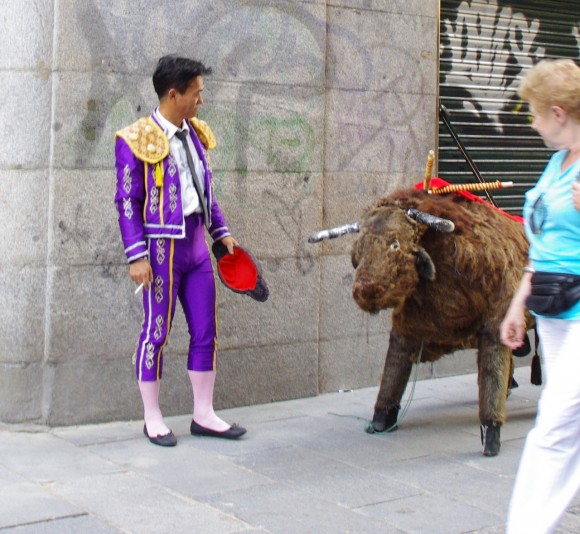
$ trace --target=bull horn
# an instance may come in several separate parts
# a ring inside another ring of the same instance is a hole
[[[339,237],[346,234],[353,233],[358,233],[360,230],[359,223],[355,222],[336,227],[329,229],[320,231],[313,234],[308,238],[308,243],[314,243],[319,242],[325,239],[331,239]]]
[[[406,209],[406,214],[411,218],[421,223],[426,224],[431,227],[440,232],[449,233],[454,231],[455,227],[454,223],[452,221],[435,216],[421,211],[413,208]]]

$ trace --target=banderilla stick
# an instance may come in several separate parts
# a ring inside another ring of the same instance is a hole
[[[487,182],[468,184],[454,184],[438,188],[434,188],[427,191],[431,194],[442,194],[461,191],[474,191],[492,189],[496,189],[513,187],[514,183],[513,181],[505,182],[496,181],[494,182]]]
[[[428,154],[423,184],[423,190],[429,190],[431,182],[433,165],[434,161],[434,151],[430,150]]]

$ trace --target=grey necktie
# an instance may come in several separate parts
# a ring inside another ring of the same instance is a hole
[[[203,211],[204,223],[209,229],[209,219],[207,211],[207,208],[203,192],[203,188],[199,182],[199,178],[196,173],[192,157],[187,140],[189,133],[186,131],[181,131],[177,130],[175,134],[183,144],[186,154],[188,164],[192,177],[194,187],[198,195],[200,204]]]

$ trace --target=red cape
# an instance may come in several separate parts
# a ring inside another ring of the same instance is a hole
[[[515,215],[512,215],[501,209],[491,204],[485,200],[474,194],[468,191],[459,191],[454,193],[468,199],[473,202],[477,202],[487,204],[492,208],[500,212],[504,215],[518,222],[523,224],[523,217]],[[438,177],[433,177],[431,180],[431,187],[437,188],[444,187],[448,185],[453,185]],[[423,190],[423,182],[419,182],[413,187],[418,190]]]

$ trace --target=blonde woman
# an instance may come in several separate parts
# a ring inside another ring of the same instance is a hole
[[[513,350],[521,345],[524,333],[524,310],[527,305],[536,315],[545,375],[545,385],[540,398],[535,425],[527,436],[515,483],[508,516],[507,534],[552,533],[580,486],[580,303],[576,300],[580,279],[580,188],[577,182],[580,172],[580,69],[572,60],[544,60],[528,71],[519,89],[520,96],[528,102],[533,119],[532,126],[540,135],[547,146],[556,150],[534,188],[527,192],[524,208],[525,228],[530,243],[529,264],[524,273],[519,289],[513,299],[501,327],[501,341]],[[551,290],[557,288],[557,296],[549,302],[537,294],[541,278],[551,280]],[[566,279],[572,286],[556,283],[557,279]],[[564,303],[566,309],[555,309],[554,304]]]

